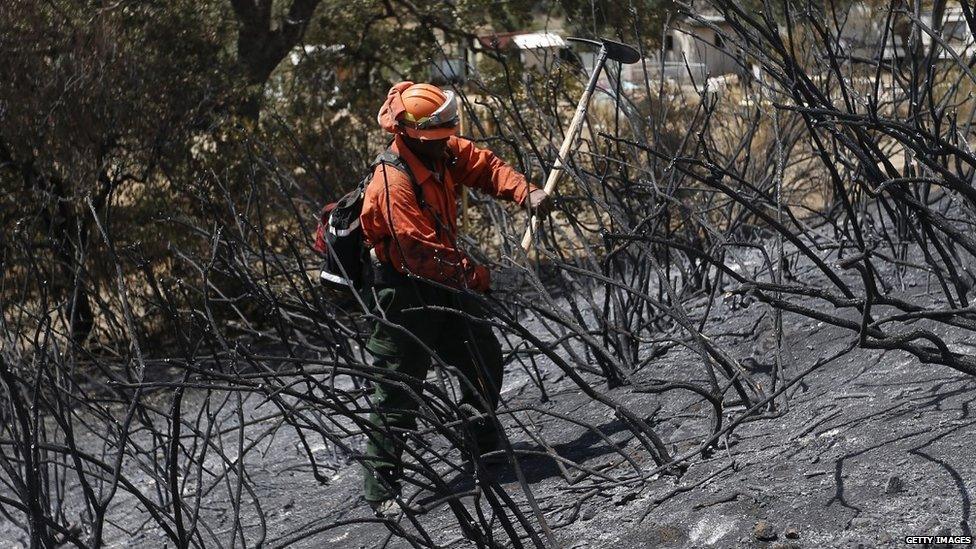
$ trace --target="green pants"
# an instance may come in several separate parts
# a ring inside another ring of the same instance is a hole
[[[461,311],[476,318],[485,318],[485,312],[477,301],[468,296],[454,293],[419,282],[408,282],[398,286],[376,289],[375,313],[403,329],[377,322],[366,347],[374,356],[374,366],[405,377],[380,378],[370,401],[374,410],[370,417],[372,428],[368,435],[364,476],[365,498],[371,502],[391,497],[400,474],[404,442],[402,433],[416,428],[416,415],[422,400],[422,385],[433,361],[417,339],[438,355],[443,362],[456,368],[466,380],[460,380],[461,408],[483,413],[496,408],[503,379],[502,348],[489,325],[467,320],[453,311]],[[493,420],[470,421],[472,438],[480,449],[489,449],[496,443],[498,434]],[[452,310],[437,310],[424,307],[440,307]]]

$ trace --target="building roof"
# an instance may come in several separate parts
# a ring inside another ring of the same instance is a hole
[[[531,32],[517,31],[505,33],[495,33],[479,36],[478,40],[484,48],[497,49],[507,49],[511,48],[524,50],[528,49],[549,48],[562,48],[567,46],[565,40],[558,34],[554,32]]]
[[[725,16],[717,13],[713,13],[711,14],[705,14],[699,15],[700,19],[707,22],[716,23],[725,22]]]
[[[516,47],[520,49],[553,48],[559,48],[566,47],[566,43],[560,35],[549,32],[540,32],[542,33],[521,34],[513,37],[513,41]]]

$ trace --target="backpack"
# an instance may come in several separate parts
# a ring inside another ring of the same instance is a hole
[[[408,176],[412,184],[419,203],[424,205],[421,191],[405,161],[388,149],[376,157],[370,167],[370,171],[355,188],[335,202],[327,204],[321,211],[315,235],[314,249],[324,258],[320,271],[320,279],[324,285],[360,290],[371,286],[373,282],[373,263],[370,257],[369,249],[365,244],[360,220],[365,190],[371,179],[376,166],[385,164],[403,172]]]

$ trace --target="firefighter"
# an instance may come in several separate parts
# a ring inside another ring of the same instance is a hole
[[[472,294],[488,292],[491,274],[486,266],[478,264],[457,246],[457,201],[462,185],[501,199],[513,201],[540,215],[548,214],[550,198],[490,151],[475,146],[471,141],[457,136],[458,103],[454,93],[426,83],[401,82],[391,88],[377,118],[381,127],[394,136],[390,148],[408,170],[399,170],[387,164],[377,165],[365,192],[360,220],[367,246],[371,246],[375,275],[372,295],[375,314],[387,322],[377,322],[366,346],[374,358],[374,364],[390,374],[375,384],[364,468],[364,496],[379,517],[392,516],[400,510],[396,500],[402,475],[403,433],[415,428],[423,384],[432,363],[428,348],[463,375],[459,409],[471,411],[470,434],[480,455],[499,448],[499,433],[490,413],[497,407],[503,379],[502,349],[489,324],[469,321],[469,317],[484,318],[486,313]]]

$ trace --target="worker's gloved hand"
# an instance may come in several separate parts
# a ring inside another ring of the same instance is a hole
[[[466,274],[466,284],[468,289],[483,293],[489,291],[491,284],[491,277],[490,272],[484,265],[475,265]]]
[[[528,207],[532,213],[539,217],[545,217],[551,212],[552,206],[551,198],[545,190],[536,188],[531,191],[524,201],[524,205]]]

